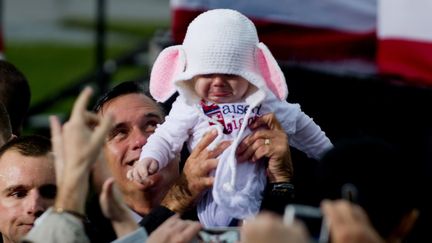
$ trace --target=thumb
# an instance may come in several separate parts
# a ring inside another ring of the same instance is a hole
[[[274,113],[269,113],[260,117],[254,121],[254,123],[250,127],[254,129],[263,126],[267,126],[269,129],[274,130],[282,130],[282,126],[281,125],[277,119]]]
[[[114,179],[111,177],[110,176],[103,184],[101,194],[99,200],[102,212],[106,218],[111,218],[110,207],[111,203],[114,201],[113,198],[113,192],[112,188],[113,188]]]

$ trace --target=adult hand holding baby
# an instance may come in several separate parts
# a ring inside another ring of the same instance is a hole
[[[281,125],[277,119],[274,113],[269,113],[258,118],[252,123],[250,128],[254,131],[252,134],[248,136],[242,141],[237,150],[238,160],[240,162],[249,160],[256,161],[265,157],[269,159],[268,164],[267,172],[270,183],[281,182],[289,182],[293,176],[293,169],[287,134],[284,131]]]

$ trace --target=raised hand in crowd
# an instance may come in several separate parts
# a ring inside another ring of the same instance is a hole
[[[112,225],[118,238],[122,237],[140,228],[134,220],[127,206],[124,202],[121,194],[115,183],[113,178],[108,178],[103,185],[102,191],[100,195],[100,201],[101,209],[105,217],[111,220]]]
[[[188,220],[182,220],[177,213],[161,224],[147,239],[147,234],[144,229],[138,226],[131,216],[114,182],[113,178],[109,178],[104,184],[100,198],[101,207],[104,215],[111,220],[112,223],[118,238],[115,242],[121,243],[134,242],[138,241],[150,243],[171,243],[169,242],[188,243],[192,240],[201,228],[201,226],[199,222]]]
[[[81,92],[74,105],[70,119],[62,128],[55,117],[51,117],[52,127],[52,137],[53,147],[56,163],[59,181],[58,188],[58,194],[55,205],[56,208],[61,208],[65,210],[72,210],[84,214],[85,199],[88,191],[88,179],[90,172],[90,168],[99,156],[107,134],[112,125],[112,120],[110,116],[106,116],[102,118],[87,110],[87,106],[92,93],[91,88],[87,87]]]
[[[334,243],[362,243],[366,242],[371,243],[384,243],[384,241],[373,227],[370,222],[365,211],[359,206],[344,200],[338,200],[334,201],[324,200],[321,205],[321,208],[329,227],[331,241]]]
[[[110,116],[101,118],[90,112],[86,108],[92,93],[91,88],[85,88],[80,94],[75,103],[71,115],[70,120],[62,127],[58,119],[54,116],[50,117],[51,129],[51,136],[55,160],[56,174],[56,179],[58,191],[53,208],[50,208],[38,221],[23,241],[28,242],[90,242],[84,231],[84,225],[86,218],[84,209],[89,185],[90,168],[99,155],[107,133],[111,127],[112,122]]]

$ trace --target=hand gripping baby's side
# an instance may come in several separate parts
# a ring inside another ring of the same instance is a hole
[[[127,178],[130,180],[134,180],[140,183],[145,183],[148,181],[148,177],[156,173],[159,169],[159,165],[158,161],[152,158],[142,158],[142,159],[138,161],[135,163],[133,168],[127,172]]]

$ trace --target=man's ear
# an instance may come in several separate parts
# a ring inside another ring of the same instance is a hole
[[[387,242],[402,242],[403,239],[407,237],[412,230],[418,218],[420,213],[418,209],[412,209],[412,210],[408,212],[404,215],[400,221],[400,222],[396,227],[391,233],[387,239]]]

